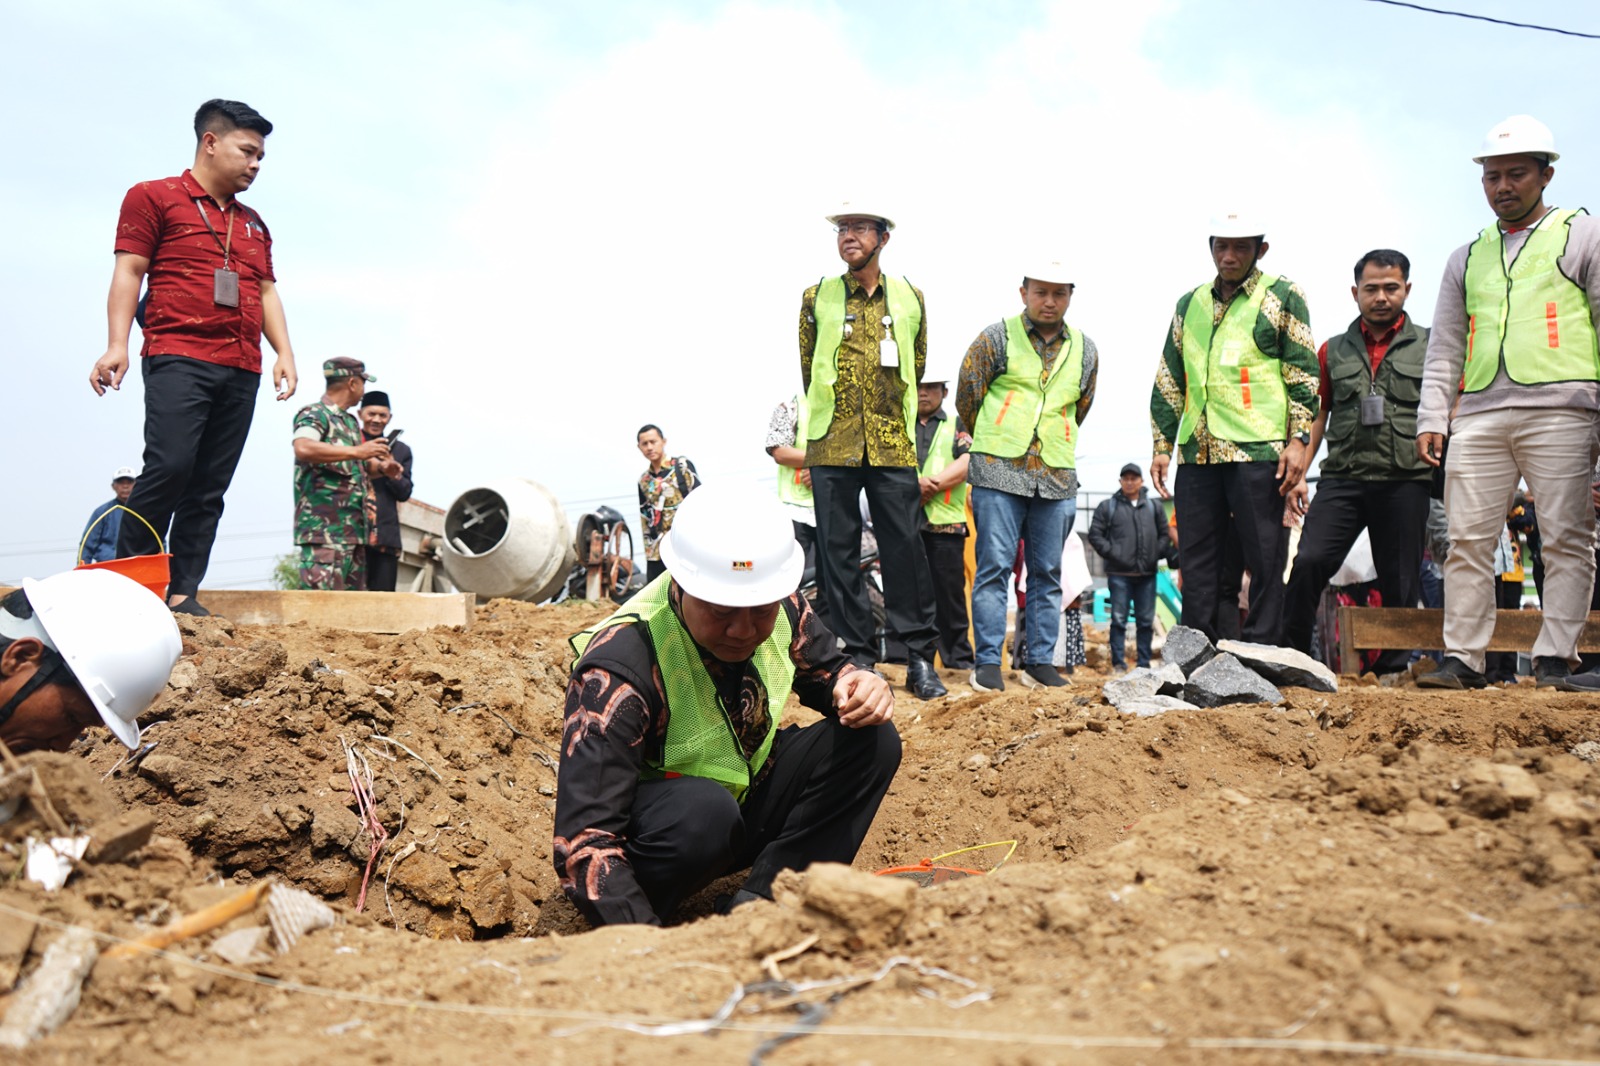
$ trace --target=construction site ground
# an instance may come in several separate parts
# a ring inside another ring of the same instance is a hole
[[[209,950],[216,933],[175,944],[172,955],[100,960],[63,1028],[0,1062],[280,1064],[551,1062],[1040,1064],[1347,1061],[1369,1055],[1465,1062],[1600,1060],[1600,699],[1530,687],[1455,694],[1344,681],[1337,695],[1286,689],[1288,703],[1123,718],[1100,699],[1101,671],[1081,669],[1067,689],[975,693],[952,671],[949,700],[897,702],[904,762],[854,868],[866,873],[993,841],[1018,842],[1001,870],[929,886],[826,867],[780,878],[776,900],[714,915],[715,884],[668,927],[590,930],[563,896],[550,856],[568,637],[605,609],[496,601],[478,609],[474,626],[377,637],[310,626],[252,627],[184,617],[185,651],[147,734],[158,746],[132,774],[118,764],[127,752],[103,733],[64,756],[32,758],[63,816],[94,827],[138,811],[155,815],[156,837],[126,860],[85,865],[54,894],[11,875],[0,886],[0,974],[8,945],[25,978],[64,923],[131,938],[270,877],[334,901],[343,920],[268,962],[230,967]],[[344,743],[372,766],[377,817],[389,835],[356,914],[371,845],[356,811]],[[949,861],[986,870],[1006,853],[1000,846]],[[746,988],[719,1031],[698,1025],[717,1011]],[[42,918],[29,944],[21,911]]]

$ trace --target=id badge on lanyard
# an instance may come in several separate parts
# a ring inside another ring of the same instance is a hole
[[[195,199],[195,204],[208,230],[224,253],[223,267],[214,269],[213,301],[216,306],[238,308],[240,299],[238,272],[230,269],[231,255],[231,239],[235,213],[231,208],[228,212],[229,222],[226,241],[219,237],[200,199]]]
[[[889,368],[898,368],[900,362],[897,343],[893,336],[892,327],[893,321],[891,316],[886,315],[881,319],[885,331],[879,342],[879,359],[880,367]]]

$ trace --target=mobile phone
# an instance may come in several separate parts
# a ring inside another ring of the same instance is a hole
[[[385,439],[391,443],[391,444],[401,436],[403,430],[397,428],[392,430],[386,435]]]

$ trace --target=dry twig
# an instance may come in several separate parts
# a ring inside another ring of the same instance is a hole
[[[417,753],[402,743],[389,737],[372,733],[369,739],[391,744],[399,748],[423,765],[426,770],[439,781],[443,784],[443,778]]]

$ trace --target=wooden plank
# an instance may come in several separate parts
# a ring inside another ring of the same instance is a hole
[[[403,593],[338,591],[202,589],[197,597],[209,610],[238,624],[273,625],[299,622],[354,631],[390,634],[436,626],[471,626],[474,612],[474,596],[469,593]]]
[[[1342,646],[1352,650],[1385,648],[1435,650],[1443,648],[1443,610],[1420,608],[1368,608],[1341,606],[1338,611]],[[1542,611],[1525,609],[1497,611],[1493,633],[1485,650],[1492,652],[1529,652],[1542,624]],[[1600,652],[1600,612],[1590,612],[1578,642],[1577,651],[1581,653]]]

